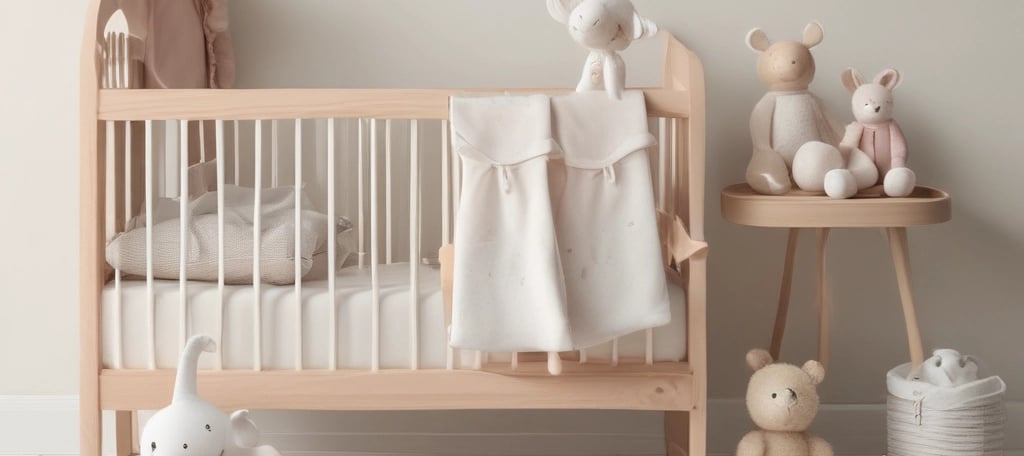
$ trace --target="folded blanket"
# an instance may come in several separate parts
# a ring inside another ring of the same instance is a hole
[[[260,263],[262,282],[274,284],[292,284],[295,279],[295,189],[289,187],[262,190]],[[225,235],[225,282],[231,284],[252,283],[253,258],[254,194],[253,189],[227,185],[225,189],[224,231]],[[217,192],[209,192],[190,202],[188,253],[186,260],[186,277],[190,280],[218,281],[218,239]],[[154,277],[161,279],[179,279],[180,232],[179,201],[171,199],[160,199],[154,203],[153,246],[153,261]],[[127,230],[108,243],[106,257],[111,266],[127,274],[144,276],[147,272],[146,231],[147,219],[140,215],[129,223]],[[314,255],[324,249],[327,237],[328,221],[326,215],[311,209],[312,204],[304,200],[301,213],[301,233],[300,260],[303,276],[312,267]]]

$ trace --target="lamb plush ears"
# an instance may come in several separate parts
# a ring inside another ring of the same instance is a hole
[[[885,87],[891,91],[898,87],[902,80],[899,72],[894,69],[885,69],[874,79],[874,82]]]
[[[761,349],[752,349],[746,356],[746,360],[748,365],[753,371],[757,371],[773,363],[774,361],[773,357],[767,350]]]
[[[557,21],[563,24],[568,24],[569,18],[571,13],[574,8],[576,2],[572,0],[547,0],[547,7],[550,15]]]
[[[810,360],[805,363],[802,368],[803,371],[808,374],[812,381],[816,385],[820,384],[824,381],[825,375],[825,370],[822,364],[818,361]]]
[[[634,27],[634,34],[633,39],[640,39],[652,37],[658,33],[658,27],[654,22],[635,13],[633,14]]]

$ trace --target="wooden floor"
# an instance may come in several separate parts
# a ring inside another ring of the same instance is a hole
[[[610,366],[606,365],[566,363],[562,376],[547,375],[546,362],[521,363],[515,371],[506,364],[486,366],[483,370],[382,370],[375,373],[363,369],[330,371],[203,371],[199,376],[200,394],[224,409],[311,410],[400,410],[547,409],[688,410],[694,408],[693,377],[686,363],[665,363]],[[103,370],[100,379],[101,407],[106,410],[143,410],[160,408],[169,403],[175,375],[174,370]]]

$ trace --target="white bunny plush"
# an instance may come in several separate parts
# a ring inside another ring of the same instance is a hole
[[[916,176],[907,166],[908,156],[907,145],[903,134],[899,126],[893,118],[893,90],[901,83],[901,74],[895,69],[885,69],[870,83],[865,83],[861,75],[854,68],[847,68],[842,75],[842,83],[852,94],[852,108],[856,121],[848,126],[840,147],[850,150],[860,149],[872,160],[878,171],[878,181],[883,184],[885,194],[892,197],[906,197],[914,190],[916,183]]]
[[[653,36],[659,31],[655,23],[639,15],[630,0],[547,0],[548,11],[554,19],[568,26],[571,35],[575,41],[590,51],[577,91],[607,90],[610,97],[620,99],[625,88],[626,72],[625,65],[618,52],[626,49],[634,40]]]
[[[230,417],[215,406],[199,397],[197,393],[196,382],[197,361],[202,351],[213,352],[217,348],[215,343],[210,337],[197,335],[189,339],[180,360],[171,404],[153,415],[142,432],[140,442],[142,456],[281,456],[277,450],[268,445],[258,446],[259,432],[250,418],[247,410],[236,411]]]

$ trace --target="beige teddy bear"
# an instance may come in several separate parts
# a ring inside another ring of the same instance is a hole
[[[750,350],[746,357],[747,363],[754,372],[748,385],[746,401],[749,412],[753,420],[761,429],[747,434],[738,445],[737,456],[833,456],[833,450],[828,442],[806,432],[818,412],[819,398],[815,387],[824,380],[825,370],[818,361],[808,361],[801,367],[783,363],[775,363],[770,354],[762,349]]]

